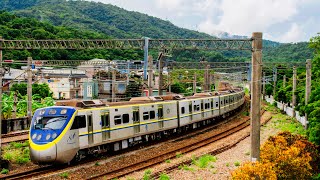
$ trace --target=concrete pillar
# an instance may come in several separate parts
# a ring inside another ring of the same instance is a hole
[[[27,90],[28,101],[27,105],[28,109],[27,111],[28,123],[30,125],[32,117],[32,71],[31,67],[32,63],[32,57],[28,57],[27,60],[28,60],[27,63],[28,63],[27,70],[27,79],[28,77]]]
[[[153,80],[153,68],[152,70],[153,63],[152,56],[149,56],[148,61],[148,96],[152,96],[153,94],[152,82]]]
[[[266,93],[265,88],[266,85],[265,72],[263,72],[263,85],[262,90],[263,100],[265,100]]]
[[[197,80],[197,76],[195,72],[194,74],[193,87],[193,92],[196,93],[197,93],[196,88]]]
[[[116,102],[116,64],[112,64],[112,102]]]
[[[159,95],[163,95],[162,91],[163,87],[163,69],[164,61],[163,63],[164,59],[164,55],[163,53],[159,59],[159,82],[158,93]]]
[[[143,70],[144,74],[144,80],[147,80],[147,76],[148,60],[148,54],[149,42],[149,38],[145,37],[144,40],[145,40],[144,49],[144,72]]]
[[[252,162],[259,161],[260,159],[260,114],[261,92],[261,85],[262,63],[262,33],[260,32],[255,32],[252,36],[253,41],[252,42],[252,72],[251,79],[252,77],[251,86],[251,110],[250,114],[251,122],[251,134],[250,132],[251,140],[251,160]]]
[[[297,70],[295,66],[293,68],[293,82],[292,97],[292,108],[294,109],[296,105],[296,96],[295,92],[296,94],[297,80]],[[295,111],[293,111],[293,115],[295,118]]]
[[[311,91],[311,59],[307,59],[306,62],[306,89],[305,100],[305,104],[308,105],[310,99]],[[307,124],[308,120],[307,114],[305,114],[306,119],[306,123],[305,127],[307,130],[308,122]]]

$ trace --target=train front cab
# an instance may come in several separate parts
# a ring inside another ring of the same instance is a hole
[[[70,131],[73,121],[74,115],[76,111],[73,107],[66,107],[54,106],[54,107],[38,109],[35,113],[32,120],[29,134],[30,150],[30,155],[31,159],[34,163],[43,164],[65,163],[70,162],[78,150],[79,148],[79,141],[77,131],[73,130]]]

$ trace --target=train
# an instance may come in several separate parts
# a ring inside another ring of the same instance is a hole
[[[29,134],[30,154],[32,162],[39,164],[63,164],[78,161],[89,155],[111,151],[117,151],[142,143],[183,131],[191,130],[223,118],[240,108],[245,103],[245,94],[242,88],[220,92],[197,93],[192,96],[185,97],[177,94],[160,96],[136,97],[124,102],[105,102],[98,100],[68,100],[57,102],[55,106],[37,109],[34,114],[31,122]]]

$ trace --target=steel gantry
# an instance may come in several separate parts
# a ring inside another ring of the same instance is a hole
[[[92,40],[8,40],[0,39],[1,43],[0,50],[17,50],[50,49],[72,49],[76,50],[87,49],[144,49],[146,43],[145,39],[114,39]],[[148,39],[148,49],[156,49],[160,50],[165,49],[190,49],[213,50],[252,50],[252,45],[251,43],[252,39]]]

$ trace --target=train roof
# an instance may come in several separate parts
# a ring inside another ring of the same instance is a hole
[[[195,93],[193,96],[189,96],[185,97],[179,94],[173,94],[158,96],[138,97],[131,98],[129,101],[115,102],[107,102],[100,100],[80,100],[76,99],[68,100],[60,100],[56,102],[56,106],[68,106],[75,107],[80,109],[84,109],[98,107],[105,107],[120,106],[138,104],[142,104],[158,102],[164,102],[177,100],[190,99],[195,99],[214,96],[223,95],[227,94],[232,93],[231,91],[220,91],[218,92],[217,92]],[[237,92],[238,91],[233,91],[233,92]]]

